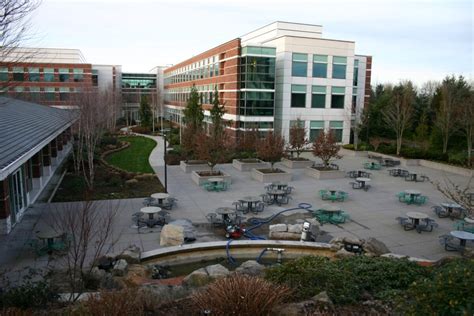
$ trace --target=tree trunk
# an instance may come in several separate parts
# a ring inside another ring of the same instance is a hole
[[[400,154],[401,147],[402,141],[402,137],[400,136],[398,137],[397,138],[396,154],[398,157]]]
[[[354,133],[354,148],[357,152],[358,146],[358,133]]]
[[[467,163],[469,167],[472,167],[471,161],[472,153],[472,138],[470,134],[471,133],[467,133],[467,151],[468,149],[467,156],[468,161]]]
[[[444,155],[447,151],[448,142],[449,136],[447,135],[443,137],[443,153]]]

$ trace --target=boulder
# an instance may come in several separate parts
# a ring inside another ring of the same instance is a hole
[[[269,237],[270,239],[279,240],[300,240],[301,236],[301,232],[297,234],[293,233],[285,232],[271,232],[269,233]]]
[[[137,184],[138,182],[138,180],[134,179],[129,179],[131,180],[126,180],[125,183],[126,186],[131,187]]]
[[[301,234],[303,226],[302,224],[288,224],[287,227],[287,231],[290,233],[294,233]]]
[[[263,274],[266,267],[254,260],[248,260],[243,263],[237,268],[235,270],[236,273],[244,274],[252,276],[259,276]]]
[[[270,233],[275,232],[287,232],[287,228],[288,229],[286,224],[277,224],[273,225],[270,225],[269,227],[269,231]]]
[[[364,244],[364,240],[358,239],[359,238],[349,237],[344,237],[343,239],[343,243],[345,243],[355,245],[362,246]]]
[[[140,263],[141,250],[138,246],[134,245],[131,245],[125,249],[121,254],[116,257],[118,259],[123,259],[127,261],[127,263],[132,264]]]
[[[336,237],[332,239],[331,239],[329,243],[331,244],[338,245],[342,245],[344,241],[344,237]]]
[[[328,305],[333,305],[333,304],[326,291],[323,291],[313,297],[312,300],[317,303],[327,304]]]
[[[112,271],[112,275],[115,276],[123,276],[127,273],[128,269],[128,262],[123,259],[118,259],[114,264]]]
[[[116,254],[110,253],[108,254],[106,254],[100,257],[96,260],[95,264],[99,269],[103,269],[107,271],[111,269],[115,260],[116,256]]]
[[[149,269],[145,266],[138,264],[130,264],[128,267],[128,272],[124,278],[123,279],[123,280],[126,284],[130,286],[134,286],[139,285],[145,282],[148,278],[149,273]]]
[[[125,287],[124,283],[120,277],[114,277],[111,273],[107,273],[100,283],[100,288],[110,290],[116,290],[121,289]]]
[[[183,279],[183,284],[193,287],[199,287],[207,284],[211,282],[212,280],[209,276],[205,268],[201,268],[199,269],[194,271],[188,275]]]
[[[363,244],[363,248],[364,250],[367,254],[371,254],[377,256],[379,256],[383,254],[390,253],[390,251],[386,245],[382,242],[376,239],[371,237]]]
[[[355,253],[347,251],[343,247],[336,252],[335,257],[340,259],[343,258],[347,257],[351,257],[355,255]]]
[[[210,278],[216,279],[228,276],[230,274],[229,270],[220,264],[214,264],[216,265],[212,265],[208,266],[205,268]]]
[[[161,231],[160,236],[160,245],[163,246],[175,246],[180,245],[184,243],[184,230],[182,226],[173,225],[171,224],[167,224],[169,225],[164,225]]]

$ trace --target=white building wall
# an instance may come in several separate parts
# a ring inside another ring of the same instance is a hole
[[[98,86],[99,90],[105,90],[113,86],[114,79],[115,81],[115,86],[118,92],[120,90],[121,66],[113,65],[92,65],[92,70],[97,70],[98,78]],[[113,72],[115,66],[115,78]]]
[[[305,121],[305,126],[309,134],[310,121],[325,121],[325,128],[329,129],[330,121],[343,121],[343,132],[342,143],[348,143],[350,138],[350,131],[351,109],[353,82],[354,52],[355,46],[354,42],[310,38],[292,37],[285,36],[265,43],[266,44],[275,46],[277,50],[276,63],[276,83],[275,106],[275,130],[279,130],[287,140],[289,137],[290,121],[298,119]],[[308,53],[307,77],[292,77],[292,53]],[[327,70],[328,78],[312,78],[313,54],[324,55],[328,55],[328,68]],[[306,108],[291,108],[291,84],[306,85]],[[312,89],[312,85],[326,86],[326,109],[311,108]],[[332,56],[347,56],[346,73],[346,79],[332,79]],[[344,109],[331,109],[331,86],[345,87],[345,98]]]

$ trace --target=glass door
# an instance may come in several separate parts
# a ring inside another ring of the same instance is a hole
[[[21,209],[23,209],[26,205],[27,198],[26,194],[23,168],[21,167],[14,172],[9,178],[10,196],[10,200],[11,218],[12,224],[15,224],[17,220],[17,216]]]

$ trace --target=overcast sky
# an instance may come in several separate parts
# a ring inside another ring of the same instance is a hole
[[[352,40],[356,42],[356,54],[373,55],[373,70],[372,83],[395,82],[401,79],[410,79],[417,83],[429,80],[438,80],[449,74],[462,74],[471,79],[474,61],[473,52],[473,9],[471,0],[306,0],[231,0],[42,0],[42,4],[31,19],[33,38],[28,44],[32,46],[80,49],[88,62],[95,64],[121,64],[124,71],[148,71],[155,66],[176,63],[276,20],[323,25],[323,37],[333,39]]]

